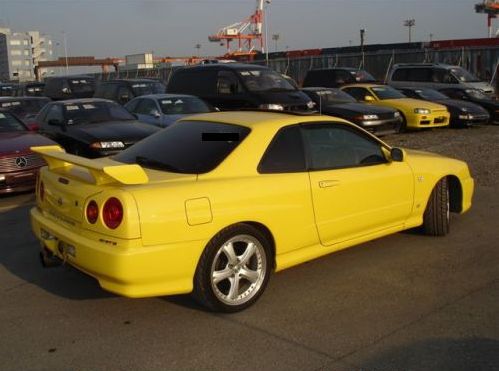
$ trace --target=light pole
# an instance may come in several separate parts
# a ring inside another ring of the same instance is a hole
[[[360,29],[360,38],[361,56],[361,67],[358,68],[364,68],[364,45],[366,29]]]
[[[62,32],[63,36],[64,47],[65,55],[66,73],[67,76],[69,72],[67,48],[67,44],[66,33],[64,31]]]
[[[197,56],[198,58],[200,57],[200,53],[201,43],[200,45],[199,43],[195,45],[195,47],[197,50]]]
[[[409,20],[405,20],[403,24],[406,27],[408,27],[409,37],[409,43],[411,43],[411,31],[413,26],[414,28],[415,24],[415,19],[407,19]]]
[[[280,36],[279,34],[274,34],[272,35],[272,39],[274,42],[275,50],[273,51],[277,52],[277,41],[279,40]]]
[[[270,64],[269,63],[268,46],[268,25],[267,18],[269,13],[268,8],[268,6],[271,2],[271,0],[265,0],[265,3],[263,9],[263,15],[265,30],[265,45],[266,61],[266,65]]]

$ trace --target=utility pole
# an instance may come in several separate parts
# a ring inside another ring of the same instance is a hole
[[[360,38],[361,56],[361,65],[359,66],[359,70],[362,68],[364,68],[365,57],[364,56],[364,45],[366,29],[360,29]]]
[[[406,27],[408,27],[409,37],[409,43],[411,43],[411,30],[415,25],[415,19],[407,19],[409,20],[405,20],[403,24]]]
[[[274,42],[274,51],[277,52],[277,41],[279,40],[280,36],[279,34],[274,34],[272,35],[272,39]]]
[[[200,57],[200,53],[201,43],[200,45],[199,43],[195,45],[195,47],[197,50],[197,56],[198,58]]]
[[[63,39],[64,45],[65,57],[66,71],[66,75],[70,74],[69,73],[68,58],[67,49],[67,45],[66,34],[63,30]]]

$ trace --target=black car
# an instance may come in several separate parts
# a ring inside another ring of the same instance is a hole
[[[39,82],[27,82],[25,83],[21,83],[16,86],[13,90],[13,95],[16,96],[44,96],[45,83]]]
[[[0,96],[13,96],[15,87],[15,84],[7,83],[0,83]]]
[[[94,94],[94,98],[100,98],[112,100],[123,105],[132,99],[139,96],[154,94],[160,94],[165,93],[166,88],[164,84],[157,80],[147,79],[120,79],[118,80],[103,81],[98,85]]]
[[[450,127],[461,128],[470,126],[474,124],[487,124],[490,118],[489,113],[482,107],[476,104],[462,100],[452,99],[437,90],[429,88],[408,87],[396,88],[408,97],[435,102],[444,105],[450,113]]]
[[[449,98],[467,101],[478,105],[482,107],[487,110],[490,116],[489,122],[493,124],[499,124],[499,101],[492,99],[481,91],[477,89],[472,89],[462,87],[464,88],[449,88],[439,89],[440,92],[444,94]]]
[[[93,97],[95,90],[95,79],[92,77],[83,75],[81,76],[58,76],[45,79],[44,95],[54,100],[62,100],[84,98],[88,98]]]
[[[174,72],[167,87],[167,93],[195,95],[221,110],[260,109],[265,110],[296,111],[305,112],[313,110],[313,103],[307,95],[297,89],[278,73],[264,66],[235,63],[215,63],[181,68]]]
[[[308,70],[303,83],[303,87],[324,87],[333,88],[340,87],[347,84],[376,82],[375,78],[365,70],[360,70],[356,68],[344,67],[316,69]]]
[[[303,92],[309,96],[316,105],[316,108],[320,113],[339,117],[354,123],[359,126],[377,135],[385,135],[399,132],[402,124],[402,118],[400,114],[397,110],[386,107],[380,107],[359,103],[351,96],[338,89],[330,88],[311,87],[302,89]]]
[[[154,126],[138,122],[134,116],[121,106],[114,102],[107,100],[92,98],[84,99],[69,100],[49,103],[37,116],[36,120],[40,127],[40,132],[58,143],[65,148],[67,152],[91,158],[113,155],[161,129]]]
[[[37,130],[37,128],[33,121],[35,117],[46,104],[50,102],[50,99],[46,97],[0,97],[0,108],[1,108],[12,113],[20,119],[32,130]]]

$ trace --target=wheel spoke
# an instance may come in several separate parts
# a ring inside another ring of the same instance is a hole
[[[246,268],[242,268],[240,271],[240,276],[241,276],[246,279],[252,283],[255,283],[258,279],[260,275],[258,271],[254,271]]]
[[[229,278],[229,280],[231,284],[230,289],[228,295],[227,295],[229,299],[234,300],[236,299],[239,294],[239,283],[240,279],[238,275],[237,274],[233,277]]]
[[[243,254],[239,257],[240,259],[240,263],[243,265],[249,264],[248,263],[251,257],[255,254],[256,250],[256,245],[254,244],[255,243],[249,242]]]
[[[228,243],[224,245],[222,249],[224,253],[228,259],[228,262],[233,265],[237,264],[237,257],[232,243]]]
[[[212,274],[212,279],[214,284],[216,284],[230,277],[233,273],[232,269],[226,268],[225,269],[217,271],[214,271]]]

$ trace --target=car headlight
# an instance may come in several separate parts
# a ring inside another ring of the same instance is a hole
[[[432,112],[428,109],[422,108],[416,108],[415,110],[414,108],[414,113],[419,114],[429,114]]]
[[[258,107],[261,109],[270,110],[274,110],[283,111],[284,109],[283,105],[279,104],[263,104]]]
[[[6,179],[5,175],[0,175],[0,182],[6,181],[4,180]]]
[[[461,114],[460,116],[459,114],[459,119],[466,120],[470,120],[474,118],[474,116],[470,114]]]
[[[400,116],[400,112],[395,112],[394,115],[395,118],[399,118]]]
[[[125,146],[123,142],[119,141],[105,141],[101,142],[95,142],[90,145],[91,148],[100,149],[107,149],[124,148]]]
[[[363,115],[361,116],[363,120],[377,120],[379,117],[377,115],[373,114],[369,114],[367,115]]]

